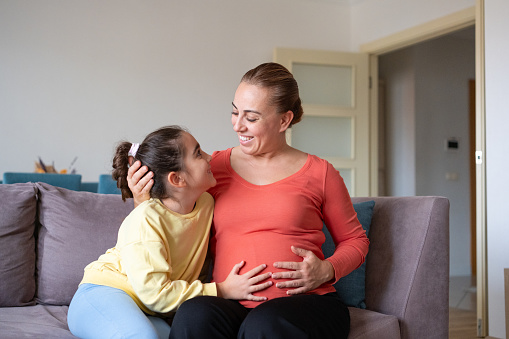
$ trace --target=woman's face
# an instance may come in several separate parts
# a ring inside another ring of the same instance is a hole
[[[243,82],[241,82],[236,91],[232,106],[232,125],[239,138],[240,146],[243,152],[250,155],[261,155],[268,152],[276,151],[281,147],[282,143],[285,139],[284,132],[286,129],[284,121],[286,116],[277,112],[276,107],[270,104],[270,94],[268,89]]]

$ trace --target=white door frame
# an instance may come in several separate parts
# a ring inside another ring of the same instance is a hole
[[[372,129],[377,128],[378,118],[377,104],[378,100],[377,85],[378,61],[379,55],[412,45],[475,25],[476,65],[476,154],[471,156],[476,156],[477,167],[476,174],[476,228],[477,242],[476,246],[477,264],[477,336],[482,337],[487,336],[488,330],[487,284],[486,197],[485,135],[486,131],[485,122],[484,32],[484,0],[476,0],[475,6],[411,28],[372,42],[361,45],[360,51],[370,55],[370,74],[373,81],[370,112],[370,119],[373,123]],[[371,176],[378,176],[377,170],[372,170]],[[372,159],[376,158],[378,154],[371,154]]]

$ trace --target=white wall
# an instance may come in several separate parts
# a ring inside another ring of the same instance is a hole
[[[410,49],[404,49],[379,58],[379,75],[385,85],[385,99],[385,117],[384,121],[385,133],[385,182],[386,196],[411,196],[416,195],[416,158],[415,93],[415,64],[414,51]]]
[[[352,35],[352,51],[358,51],[360,45],[380,39],[407,29],[459,11],[475,5],[475,0],[449,0],[445,1],[441,0],[386,0],[382,1],[378,0],[362,0],[358,1],[354,1],[351,7]]]
[[[416,139],[416,195],[437,195],[446,196],[450,201],[450,275],[455,276],[471,275],[470,249],[470,163],[473,159],[469,147],[469,80],[475,78],[475,41],[448,36],[415,46],[416,66],[416,124],[417,128]],[[445,150],[445,141],[451,137],[457,138],[460,147],[456,150]],[[446,179],[447,173],[458,175],[456,180]]]
[[[509,69],[508,59],[509,51],[509,42],[506,35],[509,30],[509,2],[505,0],[486,0],[485,5],[485,67],[486,77],[486,149],[487,193],[488,210],[487,208],[487,218],[488,274],[489,332],[490,336],[505,338],[505,321],[503,268],[509,268],[509,247],[507,246],[509,237],[509,226],[506,203],[509,187],[509,180],[506,175],[509,167],[509,143],[507,139],[509,123],[508,89]]]
[[[349,7],[337,3],[296,0],[216,0],[156,1],[95,0],[79,1],[55,0],[36,1],[20,0],[1,0],[0,6],[0,136],[0,173],[7,171],[32,171],[39,155],[46,162],[54,162],[57,169],[66,168],[77,155],[76,168],[85,181],[97,181],[99,174],[110,170],[114,146],[119,140],[139,141],[155,128],[169,124],[186,125],[208,152],[236,145],[237,141],[230,124],[231,100],[241,76],[249,69],[263,62],[272,61],[273,47],[287,47],[340,50],[347,49],[350,44]]]

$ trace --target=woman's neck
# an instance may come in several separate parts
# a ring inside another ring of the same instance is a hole
[[[234,149],[236,153],[234,156],[249,162],[258,164],[263,166],[274,161],[275,160],[279,160],[287,156],[292,154],[295,149],[285,143],[264,152],[253,154],[248,154],[244,153],[240,147],[235,147]]]
[[[243,153],[241,149],[237,148],[233,148],[230,158],[230,164],[235,172],[245,180],[256,185],[265,185],[273,183],[288,177],[299,171],[304,165],[308,158],[307,153],[302,152],[287,145],[286,149],[282,149],[278,152],[274,152],[265,156],[251,155]]]

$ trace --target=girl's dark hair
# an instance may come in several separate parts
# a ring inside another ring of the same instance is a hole
[[[284,113],[288,111],[292,111],[294,115],[293,119],[290,124],[290,127],[302,120],[303,111],[297,82],[287,68],[277,63],[270,62],[262,64],[248,71],[241,80],[241,82],[245,82],[249,84],[258,86],[269,89],[271,97],[271,104],[275,105],[279,113]]]
[[[187,131],[179,126],[165,126],[149,134],[140,145],[134,157],[134,161],[139,160],[141,164],[147,166],[149,170],[153,172],[153,177],[154,183],[150,193],[150,197],[155,198],[162,199],[170,197],[170,192],[167,191],[167,175],[172,171],[177,172],[183,170],[184,148],[182,142],[182,134]],[[128,154],[131,147],[132,143],[124,141],[118,144],[113,160],[113,167],[112,176],[117,182],[117,186],[121,191],[123,200],[134,197],[128,186],[127,176],[129,165]]]

